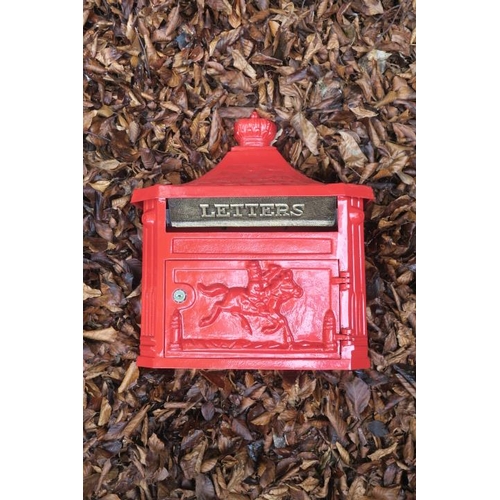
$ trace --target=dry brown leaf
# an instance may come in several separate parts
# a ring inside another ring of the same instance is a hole
[[[90,186],[97,191],[101,192],[102,193],[108,188],[111,183],[111,181],[107,180],[98,180],[98,181],[91,183],[90,182]]]
[[[398,500],[400,497],[401,488],[397,487],[390,488],[386,488],[379,485],[376,485],[371,488],[369,498],[376,500]]]
[[[416,389],[406,380],[400,374],[396,374],[396,376],[400,381],[401,383],[410,394],[416,399]]]
[[[125,208],[130,202],[130,196],[122,196],[124,197],[115,198],[111,201],[111,205],[113,208],[120,209]]]
[[[102,291],[98,289],[94,289],[84,283],[83,286],[83,300],[90,298],[98,297],[102,295]]]
[[[240,26],[242,22],[241,16],[239,15],[234,11],[232,11],[228,18],[228,20],[230,24],[233,28],[236,28]],[[239,4],[235,7],[239,10]]]
[[[311,378],[305,375],[298,378],[298,397],[301,399],[305,399],[312,395],[316,388],[317,382],[316,378]]]
[[[390,447],[384,449],[380,449],[371,454],[368,455],[368,458],[373,461],[379,460],[395,451],[398,445],[398,442],[394,442]]]
[[[110,160],[105,160],[96,162],[94,165],[96,168],[107,171],[111,171],[116,169],[120,164],[121,163],[117,160],[113,159],[108,159]]]
[[[176,29],[182,21],[182,18],[180,14],[180,5],[177,5],[169,12],[166,26],[162,29],[155,30],[152,36],[152,40],[155,42],[164,41],[170,41],[173,37],[173,35]]]
[[[230,479],[227,486],[228,491],[234,493],[241,493],[242,491],[241,485],[242,481],[246,478],[245,463],[238,463],[234,468]]]
[[[313,155],[318,155],[318,134],[316,129],[310,121],[306,119],[302,112],[298,112],[293,116],[291,120],[291,124],[301,139],[309,150]]]
[[[222,134],[222,121],[219,114],[216,109],[212,114],[211,126],[210,127],[208,147],[210,154],[214,157],[219,156],[220,150],[220,142]]]
[[[247,60],[237,49],[233,49],[232,51],[233,63],[234,67],[242,71],[246,75],[252,79],[255,79],[257,76],[255,69],[249,64]]]
[[[201,473],[205,473],[210,471],[214,468],[218,461],[218,458],[211,458],[202,462],[202,464],[200,470]]]
[[[346,396],[350,399],[353,404],[354,409],[356,418],[360,418],[361,414],[367,406],[370,400],[371,393],[368,385],[364,381],[357,377],[354,377],[351,381],[346,384]]]
[[[93,340],[105,342],[112,342],[116,341],[117,336],[118,332],[112,327],[105,328],[96,330],[88,330],[83,332],[83,336],[88,339]]]
[[[304,481],[297,485],[302,489],[307,492],[311,492],[312,491],[317,487],[319,483],[319,479],[316,479],[318,478],[312,476],[308,476]]]
[[[131,142],[134,143],[137,141],[141,132],[141,126],[136,121],[132,121],[129,125],[128,130],[128,135]]]
[[[411,345],[415,343],[415,336],[412,328],[409,327],[402,324],[398,323],[396,327],[396,332],[398,343],[400,347],[406,347]]]
[[[313,56],[315,54],[323,48],[323,45],[319,34],[316,32],[307,37],[306,41],[308,44],[303,60],[303,64],[308,63]]]
[[[397,147],[393,143],[387,142],[386,145],[390,155],[382,158],[379,164],[379,171],[371,178],[375,180],[390,176],[396,173],[397,174],[401,173],[403,168],[409,163],[409,157],[405,149]]]
[[[283,499],[283,497],[288,495],[289,493],[289,487],[287,486],[280,486],[278,487],[270,488],[268,493],[262,496],[267,499],[265,500],[279,500]]]
[[[364,14],[370,16],[374,16],[385,13],[380,0],[358,0],[354,3],[360,10]]]
[[[344,441],[346,435],[347,429],[347,424],[342,418],[337,410],[333,408],[330,396],[328,395],[326,399],[325,407],[324,412],[331,424],[337,434],[338,438],[342,441]]]
[[[375,172],[379,165],[378,163],[374,162],[373,163],[369,163],[365,164],[364,168],[361,175],[359,182],[362,184],[368,179],[369,179],[371,175]]]
[[[373,105],[374,107],[378,109],[383,107],[393,102],[397,99],[399,98],[398,93],[392,90],[391,90],[380,100]]]
[[[413,440],[411,434],[408,434],[403,450],[403,457],[406,463],[408,464],[412,464],[415,459],[415,445]]]
[[[254,439],[246,424],[241,420],[234,418],[231,423],[231,427],[233,431],[244,439],[248,441],[253,441]]]
[[[133,418],[128,422],[120,433],[118,438],[125,437],[130,437],[140,424],[144,418],[150,406],[149,403],[141,408]]]
[[[364,56],[360,60],[360,66],[368,73],[372,72],[369,70],[374,63],[378,69],[379,73],[382,74],[385,72],[387,65],[387,61],[392,54],[388,52],[381,50],[376,49],[372,49]]]
[[[350,459],[349,454],[345,448],[341,445],[339,441],[338,440],[335,444],[336,447],[339,453],[342,460],[348,465],[350,464]]]
[[[252,419],[251,423],[259,426],[266,425],[270,422],[274,415],[274,413],[270,412],[265,412],[260,415],[254,419]]]
[[[84,132],[88,132],[90,129],[94,117],[97,116],[98,111],[96,110],[91,110],[93,111],[84,112],[83,115],[83,128]]]
[[[347,167],[352,168],[362,168],[368,162],[367,158],[361,150],[354,137],[349,133],[341,130],[337,132],[341,137],[341,140],[339,146],[339,151]]]
[[[165,448],[165,444],[158,437],[154,432],[148,439],[148,445],[150,449],[156,453],[158,453],[162,452]]]
[[[300,468],[302,470],[306,470],[313,466],[317,465],[318,464],[318,460],[314,459],[312,460],[305,460],[301,463]]]
[[[132,361],[129,365],[122,381],[118,389],[118,393],[121,393],[130,388],[137,380],[139,376],[139,370],[135,361]]]
[[[101,407],[99,415],[98,426],[102,426],[108,423],[111,415],[112,413],[112,408],[107,399],[103,397],[101,404]]]
[[[366,492],[365,484],[365,480],[363,477],[357,476],[353,481],[349,489],[347,500],[363,500],[364,496]]]
[[[377,112],[366,109],[364,107],[360,106],[350,106],[349,109],[359,118],[365,118],[377,116],[378,114]]]
[[[271,56],[260,53],[256,53],[251,56],[250,61],[253,64],[257,65],[276,66],[282,66],[284,62],[280,59],[275,58]]]
[[[201,412],[203,417],[206,421],[210,421],[213,417],[215,413],[215,408],[214,404],[210,401],[204,402],[201,408]]]
[[[198,473],[195,478],[195,492],[197,500],[212,500],[216,498],[215,489],[213,484],[209,477],[201,473]]]
[[[205,0],[206,4],[214,10],[214,11],[223,13],[229,15],[232,13],[232,7],[228,0]]]
[[[297,410],[295,409],[285,409],[278,414],[278,420],[285,421],[295,420],[298,414]]]

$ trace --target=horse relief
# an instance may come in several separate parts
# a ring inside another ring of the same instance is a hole
[[[257,325],[263,334],[274,334],[283,329],[283,344],[292,344],[294,339],[286,318],[281,311],[283,304],[292,299],[300,298],[303,294],[303,290],[294,279],[292,270],[283,268],[276,264],[271,264],[264,270],[258,261],[252,261],[247,264],[248,282],[247,287],[229,287],[220,283],[208,285],[198,283],[198,290],[207,297],[218,297],[217,301],[213,303],[211,313],[200,319],[199,324],[201,328],[209,326],[216,322],[221,314],[230,314],[238,318],[242,328],[249,336],[253,334],[252,325]]]

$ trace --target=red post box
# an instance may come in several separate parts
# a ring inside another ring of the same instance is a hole
[[[236,121],[234,131],[238,146],[232,148],[215,168],[200,178],[182,185],[157,185],[133,191],[132,202],[143,209],[143,246],[142,306],[139,366],[154,368],[321,370],[363,369],[370,366],[367,340],[364,256],[363,201],[374,198],[372,190],[366,186],[338,183],[326,184],[315,181],[295,170],[271,144],[276,134],[276,125],[254,112],[250,118]]]

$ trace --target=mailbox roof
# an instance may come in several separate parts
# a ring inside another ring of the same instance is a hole
[[[293,168],[273,146],[234,146],[225,156],[220,163],[209,172],[197,179],[181,185],[157,185],[146,188],[135,190],[132,197],[132,202],[139,203],[147,199],[164,198],[195,197],[259,196],[337,196],[342,195],[373,199],[373,192],[371,187],[351,184],[337,183],[327,184],[313,180]]]

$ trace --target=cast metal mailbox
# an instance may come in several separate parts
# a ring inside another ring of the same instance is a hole
[[[233,147],[218,165],[202,177],[182,185],[156,185],[134,191],[131,201],[142,209],[143,249],[142,303],[139,366],[153,368],[311,370],[348,370],[369,368],[366,316],[364,245],[364,202],[373,198],[372,188],[365,186],[340,183],[325,184],[309,178],[292,167],[272,144],[276,134],[275,124],[253,112],[250,118],[235,121],[234,132],[238,145]]]

